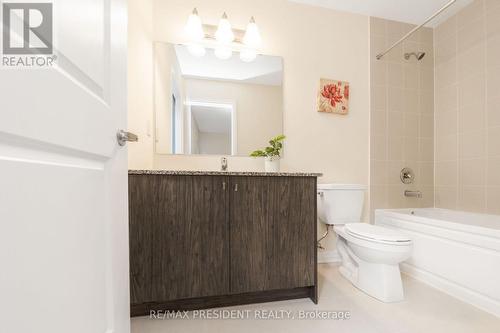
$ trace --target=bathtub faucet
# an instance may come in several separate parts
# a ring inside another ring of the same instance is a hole
[[[422,194],[421,191],[414,191],[406,190],[404,193],[405,197],[411,197],[418,198],[422,198]]]

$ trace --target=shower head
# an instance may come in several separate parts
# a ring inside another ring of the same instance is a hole
[[[414,52],[410,53],[405,53],[404,57],[407,61],[413,55],[415,56],[418,61],[419,59],[419,61],[423,59],[426,53],[424,52]]]

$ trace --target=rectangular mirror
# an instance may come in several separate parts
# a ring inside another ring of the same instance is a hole
[[[223,60],[216,57],[213,50],[206,50],[205,56],[196,56],[190,53],[187,46],[158,42],[155,45],[155,151],[159,154],[178,154],[247,156],[253,151],[264,147],[272,137],[283,133],[283,62],[281,57],[260,55],[251,62],[243,62],[235,51],[230,59]]]

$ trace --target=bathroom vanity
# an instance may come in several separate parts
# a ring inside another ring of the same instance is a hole
[[[130,248],[130,278],[131,316],[149,315],[150,310],[188,310],[300,298],[309,298],[317,304],[316,193],[317,178],[320,174],[306,173],[207,172],[138,170],[129,172]]]

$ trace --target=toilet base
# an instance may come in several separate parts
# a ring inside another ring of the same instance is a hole
[[[371,263],[362,260],[353,253],[348,247],[345,240],[339,236],[337,246],[343,262],[339,268],[339,271],[343,277],[350,281],[353,285],[367,294],[383,302],[389,303],[392,302],[399,302],[404,300],[404,295],[402,281],[399,266],[398,264],[394,265]]]

